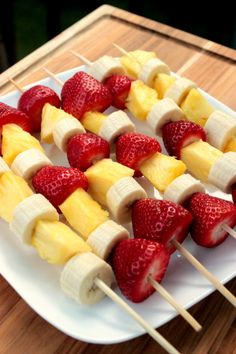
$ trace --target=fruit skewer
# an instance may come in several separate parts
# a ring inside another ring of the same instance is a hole
[[[189,171],[196,177],[206,182],[209,182],[216,186],[224,191],[229,192],[230,189],[234,184],[236,180],[236,153],[230,152],[224,154],[219,150],[209,145],[208,143],[199,141],[198,143],[192,144],[190,140],[187,145],[191,145],[183,150],[183,155],[181,156]],[[148,98],[155,91],[143,84],[139,88],[139,81],[137,81],[137,85],[129,90],[134,92],[132,93],[125,92],[128,96],[128,101],[127,108],[131,108],[131,112],[136,118],[137,105],[140,109],[138,115],[141,119],[140,113],[142,110],[142,119],[146,119],[147,113],[150,121],[153,129],[160,134],[162,128],[171,121],[178,121],[184,118],[184,115],[174,101],[168,98],[157,101],[156,95],[154,94],[152,99]],[[227,123],[225,129],[219,129],[221,132],[219,140],[223,142],[228,138],[229,134],[233,134],[233,128],[229,125]],[[141,107],[143,103],[139,102],[138,95],[142,98],[142,102],[145,96],[148,103],[145,108]],[[114,75],[111,79],[112,84],[118,85],[120,78]],[[209,125],[215,137],[219,135],[214,129],[214,124]],[[234,118],[232,124],[236,126],[236,122]],[[203,167],[203,173],[198,165]],[[83,57],[79,56],[82,61]],[[196,163],[192,163],[195,159]],[[222,170],[226,172],[222,174]],[[85,59],[87,64],[89,62]],[[153,105],[155,108],[151,108]]]
[[[213,278],[214,278],[214,284],[217,289],[235,306],[235,299],[233,295],[221,284],[217,278],[216,278],[204,267],[196,260],[196,262],[192,261],[194,257],[186,250],[188,252],[184,252],[183,254],[198,270],[202,272],[203,270],[203,273],[211,283]],[[175,247],[177,246],[177,242],[178,241],[174,240],[171,242],[175,243]],[[182,248],[178,247],[178,250],[181,251],[181,249]]]
[[[114,275],[111,267],[105,262],[91,252],[88,246],[84,246],[82,251],[81,246],[84,241],[80,240],[80,253],[75,252],[69,256],[63,269],[60,277],[61,289],[70,297],[81,303],[89,304],[98,302],[105,294],[120,306],[144,328],[154,340],[158,342],[167,352],[175,354],[179,352],[147,322],[110,288],[111,285],[114,281]],[[59,230],[62,234],[59,238],[57,234],[57,241],[53,235],[55,228],[60,228],[60,224],[63,225],[58,220],[58,214],[56,210],[42,195],[33,193],[22,178],[13,174],[9,169],[4,160],[0,159],[0,166],[1,178],[8,180],[8,188],[4,188],[5,201],[8,201],[8,213],[9,218],[5,216],[5,220],[9,220],[11,230],[25,243],[30,244],[32,239],[35,235],[34,228],[41,224],[45,224],[44,232],[45,236],[54,238],[53,245],[49,247],[61,247],[62,238],[72,236],[78,239],[80,238],[76,235],[65,224],[63,229]],[[13,198],[9,201],[7,196],[9,191]],[[23,233],[22,226],[27,232],[27,236]],[[14,189],[12,193],[11,189],[14,184]],[[53,229],[48,225],[54,225]],[[24,217],[24,222],[20,219]]]
[[[139,70],[138,78],[146,84],[156,90],[160,99],[170,97],[181,107],[186,118],[191,121],[205,127],[207,134],[207,139],[209,143],[223,152],[236,151],[236,125],[235,118],[218,110],[215,110],[198,90],[196,85],[190,80],[183,78],[179,78],[177,79],[170,75],[170,70],[164,62],[164,69],[157,64],[161,61],[155,57],[153,58],[148,58],[148,52],[144,52],[147,57],[144,62],[140,61],[139,57],[133,52],[130,53],[113,43],[116,48],[125,55],[120,60],[124,67],[128,71],[133,62],[139,66]],[[130,58],[131,63],[127,62],[127,57]],[[148,119],[147,122],[152,124],[152,121]],[[92,71],[96,72],[95,66]],[[177,73],[181,71],[182,67]]]
[[[78,188],[78,180],[76,181],[76,170],[71,168],[49,166],[43,167],[43,164],[50,164],[49,159],[45,160],[44,156],[36,150],[30,149],[35,142],[34,138],[32,136],[31,141],[28,133],[19,132],[17,141],[27,150],[21,152],[14,160],[12,164],[13,169],[28,180],[32,178],[32,182],[33,186],[53,203],[56,208],[60,207],[62,198],[64,200],[66,196],[72,192],[73,188],[73,184]],[[112,223],[107,229],[104,226],[100,233],[96,236],[94,231],[90,237],[95,238],[95,241],[88,242],[93,249],[99,257],[107,258],[108,255],[117,242],[127,237],[128,233],[117,226],[115,227]],[[196,323],[190,315],[178,304],[175,301],[161,286],[157,284],[153,278],[150,278],[155,287],[159,289],[161,294],[165,297],[170,304],[187,319],[196,330],[200,330],[200,325]],[[6,139],[11,142],[14,140],[12,135],[7,137],[7,129],[12,128],[10,124],[3,129],[3,155],[6,159]],[[45,244],[43,244],[43,249],[41,242],[39,241],[33,243],[43,258],[49,258]],[[81,178],[81,172],[77,170],[78,178]],[[18,150],[16,141],[14,145],[16,151]],[[57,185],[59,179],[63,180],[58,184]],[[82,185],[85,182],[82,177]],[[106,240],[106,235],[108,238],[108,243]],[[102,245],[98,245],[99,241]],[[108,235],[110,231],[111,236]]]

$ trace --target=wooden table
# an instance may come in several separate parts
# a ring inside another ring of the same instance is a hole
[[[81,64],[68,52],[73,49],[93,60],[103,54],[120,55],[110,43],[115,42],[130,51],[139,48],[156,51],[158,57],[167,62],[173,71],[177,71],[181,68],[180,73],[197,82],[199,86],[236,111],[236,51],[156,22],[140,17],[113,7],[104,5],[16,64],[0,76],[0,93],[8,92],[13,88],[8,82],[8,77],[15,77],[17,81],[23,84],[29,83],[45,77],[45,73],[39,68],[44,65],[54,72],[60,72]],[[128,342],[115,345],[102,346],[84,343],[73,339],[60,332],[42,319],[24,302],[1,276],[0,281],[0,353],[15,354],[83,353],[112,354],[164,353],[164,351],[149,336],[145,335]],[[212,353],[227,354],[236,353],[236,327],[235,312],[232,307],[219,293],[215,292],[205,300],[192,307],[190,311],[203,326],[202,332],[198,335],[179,317],[158,329],[180,352],[197,354]],[[234,280],[226,285],[232,292],[236,293],[236,281]]]

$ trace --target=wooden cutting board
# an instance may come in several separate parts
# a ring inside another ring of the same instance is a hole
[[[75,24],[16,64],[0,75],[0,95],[13,90],[12,86],[8,81],[9,77],[14,78],[23,85],[45,77],[45,72],[40,68],[45,65],[54,72],[60,72],[82,64],[68,51],[72,49],[93,60],[104,54],[118,56],[119,52],[110,44],[114,42],[128,50],[134,50],[138,48],[155,51],[160,59],[168,63],[173,71],[177,71],[196,82],[203,89],[236,111],[236,51],[222,46],[212,42],[110,6],[104,5]],[[73,339],[60,332],[37,315],[17,294],[0,276],[0,354],[22,354],[81,353],[113,354],[165,353],[147,334],[125,343],[107,346],[88,344]],[[202,332],[198,335],[179,317],[158,329],[177,349],[183,353],[205,354],[210,353],[229,354],[236,353],[236,327],[235,312],[232,307],[219,293],[216,292],[190,309],[190,311],[203,326]],[[226,285],[235,295],[236,292],[236,281],[234,280]]]

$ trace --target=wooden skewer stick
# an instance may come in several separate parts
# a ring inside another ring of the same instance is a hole
[[[135,311],[119,296],[109,287],[101,280],[97,277],[94,281],[97,286],[110,298],[121,307],[143,327],[151,337],[163,347],[168,353],[173,354],[178,354],[179,352],[159,333],[143,318]]]
[[[79,59],[85,64],[88,66],[91,66],[92,64],[92,62],[82,55],[72,50],[69,51],[73,54],[73,55]]]
[[[132,60],[133,60],[141,67],[142,67],[142,63],[131,53],[125,50],[125,49],[114,43],[111,44],[122,53],[127,56]]]
[[[176,302],[172,296],[160,285],[159,286],[160,290],[161,289],[160,293],[165,299],[168,302],[177,310],[180,315],[184,317],[184,318],[196,331],[200,331],[202,327],[201,326],[182,306]],[[51,78],[55,78],[55,74],[45,68],[43,68]],[[60,79],[58,84],[63,85],[63,83]],[[153,283],[156,283],[154,279],[152,279]],[[155,286],[154,287],[156,290]]]
[[[46,68],[45,67],[41,68],[51,77],[61,86],[63,86],[64,82],[61,80],[54,74]],[[51,75],[53,74],[53,76]]]
[[[236,239],[236,231],[234,230],[226,224],[223,224],[222,227],[223,231],[224,230],[231,236],[235,239]]]
[[[148,279],[150,283],[153,287],[169,304],[173,306],[180,315],[197,331],[199,331],[203,328],[202,327],[193,317],[187,310],[185,310],[183,306],[178,303],[177,302],[167,290],[159,283],[150,276],[149,275]]]
[[[16,88],[22,93],[24,92],[24,88],[18,83],[13,79],[11,78],[9,78],[9,80],[15,87]]]
[[[181,254],[183,256],[202,274],[208,279],[223,296],[235,307],[236,307],[236,298],[218,279],[201,264],[189,251],[185,248],[175,239],[174,238],[171,242],[172,244]]]

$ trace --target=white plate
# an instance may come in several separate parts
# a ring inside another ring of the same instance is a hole
[[[59,282],[60,267],[53,266],[40,259],[33,247],[27,247],[21,244],[9,230],[6,222],[0,221],[0,269],[2,275],[28,304],[44,319],[65,333],[77,339],[88,342],[106,344],[122,342],[143,334],[144,330],[116,305],[106,298],[95,306],[91,307],[80,306],[72,300],[66,297],[60,289]],[[210,294],[214,290],[207,280],[202,276],[184,259],[177,252],[171,256],[171,261],[163,283],[165,287],[184,307],[188,308]],[[236,276],[236,262],[235,241],[230,237],[221,245],[214,249],[205,249],[198,246],[188,237],[184,244],[198,259],[224,283]],[[156,293],[141,304],[129,304],[156,328],[167,322],[176,316],[176,312]],[[56,164],[68,165],[66,159],[54,146],[48,146],[47,150],[49,158]],[[20,95],[17,91],[0,98],[1,101],[16,107]],[[211,104],[217,108],[235,116],[234,112],[204,92],[204,94]],[[231,200],[231,196],[218,191],[210,186],[208,190],[211,194]],[[79,67],[58,75],[63,81],[83,67]],[[46,79],[39,82],[54,88],[59,94],[60,88],[50,79]],[[151,135],[150,131],[146,125],[135,121],[138,130]],[[151,191],[153,187],[144,182]],[[160,195],[155,191],[156,196]]]

